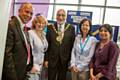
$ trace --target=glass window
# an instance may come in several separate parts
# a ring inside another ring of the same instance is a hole
[[[53,5],[49,5],[48,13],[47,14],[47,18],[48,20],[52,20],[53,10]]]
[[[107,0],[107,6],[119,6],[120,8],[120,0]]]
[[[94,5],[104,5],[105,1],[106,0],[81,0],[81,4],[85,4]]]
[[[15,0],[15,2],[27,2],[25,1],[30,2],[33,3],[31,2],[38,3],[49,3],[50,0]]]
[[[50,3],[54,3],[54,0],[49,0]]]
[[[103,11],[103,8],[99,8],[89,7],[81,7],[81,11],[88,11],[93,12],[92,17],[92,23],[93,25],[98,24],[102,24]]]
[[[105,19],[104,23],[108,23],[112,25],[120,26],[120,9],[106,9]]]
[[[14,4],[14,15],[18,15],[18,10],[21,4]]]
[[[9,17],[13,16],[13,11],[14,13],[13,7],[14,9],[14,0],[12,0],[11,4],[10,13]]]
[[[78,4],[78,0],[56,0],[56,3],[60,3],[69,4]]]
[[[56,20],[56,12],[60,9],[65,9],[65,10],[67,14],[67,10],[77,10],[78,7],[76,6],[69,6],[65,5],[67,6],[63,5],[65,6],[56,6],[55,10],[54,14],[55,13],[54,15],[54,19],[52,20]]]

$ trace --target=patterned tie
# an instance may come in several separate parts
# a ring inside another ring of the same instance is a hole
[[[27,64],[31,63],[30,62],[30,45],[28,44],[26,44],[27,52],[28,55],[27,60]]]
[[[25,32],[29,31],[27,29],[26,23],[24,27],[24,32]]]
[[[62,25],[60,24],[58,28],[58,31],[62,32],[61,31]]]
[[[30,44],[28,42],[28,38],[27,31],[28,31],[26,26],[25,24],[24,31],[25,36],[26,40],[25,38],[25,43],[27,50],[28,57],[27,58],[27,64],[31,63],[30,62]]]

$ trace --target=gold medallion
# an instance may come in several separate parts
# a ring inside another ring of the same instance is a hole
[[[52,25],[52,27],[57,35],[56,40],[57,41],[61,44],[64,37],[64,33],[70,26],[70,24],[69,24],[65,27],[64,31],[60,31],[56,30],[54,25]]]
[[[60,31],[58,31],[58,37],[57,35],[56,40],[60,43],[62,43],[63,36],[61,35],[64,34]]]
[[[62,32],[60,31],[58,31],[58,35],[61,36],[62,36]]]
[[[62,38],[63,40],[62,36],[57,36],[56,39],[58,42],[62,42]]]

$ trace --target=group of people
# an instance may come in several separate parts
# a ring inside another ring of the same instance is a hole
[[[102,24],[104,25],[100,26],[99,31],[100,40],[98,41],[95,37],[91,35],[91,32],[92,24],[90,20],[85,18],[81,21],[79,26],[80,30],[80,34],[75,35],[75,30],[74,26],[66,22],[66,13],[64,9],[60,9],[57,11],[56,18],[56,22],[53,24],[48,25],[47,24],[47,20],[44,16],[40,15],[36,15],[32,22],[32,25],[31,30],[27,31],[23,27],[31,20],[33,13],[33,7],[31,3],[25,3],[21,5],[19,9],[18,16],[13,16],[9,22],[6,43],[4,58],[4,61],[2,75],[2,80],[42,80],[42,75],[41,77],[42,69],[43,67],[48,68],[48,80],[66,80],[66,73],[70,68],[72,80],[115,80],[116,78],[116,65],[119,53],[119,49],[116,43],[112,41],[111,42],[112,34],[112,29],[111,25],[107,24]],[[47,33],[43,32],[46,25],[48,26],[47,27]]]

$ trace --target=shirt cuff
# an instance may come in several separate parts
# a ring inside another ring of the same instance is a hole
[[[40,70],[40,66],[38,64],[34,64],[34,66],[39,72]]]
[[[72,63],[70,67],[76,66],[75,65],[75,63]]]

